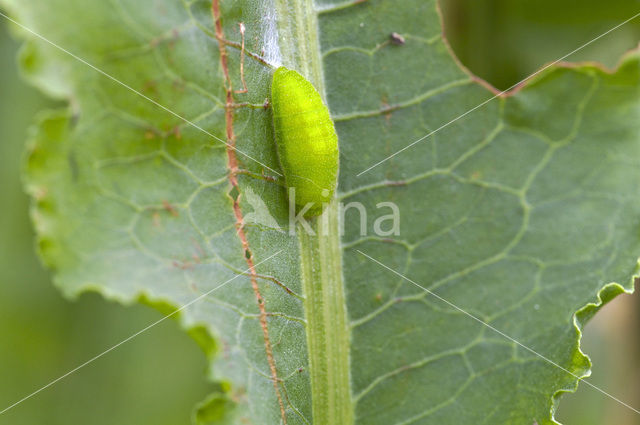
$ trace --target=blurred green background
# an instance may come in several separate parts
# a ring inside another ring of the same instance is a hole
[[[477,75],[485,79],[501,90],[508,88],[536,71],[546,64],[557,60],[632,17],[640,12],[640,0],[441,0],[447,37],[462,62]],[[568,57],[566,61],[598,61],[609,67],[614,67],[622,54],[637,45],[640,40],[640,16]]]
[[[28,218],[28,201],[21,188],[19,177],[23,145],[29,126],[38,110],[57,106],[20,80],[15,59],[19,45],[8,36],[6,22],[0,21],[0,230],[0,410],[162,317],[153,309],[141,305],[126,307],[106,301],[94,294],[83,295],[76,303],[64,300],[52,285],[49,274],[40,265],[34,253],[33,233]],[[199,349],[174,321],[168,320],[0,416],[0,425],[63,424],[175,425],[188,424],[192,409],[212,388],[205,380],[205,360]],[[640,11],[640,0],[534,0],[443,0],[447,36],[461,61],[475,73],[500,89],[505,89],[534,72],[544,64],[559,58]],[[583,346],[596,364],[591,382],[636,407],[640,406],[640,294],[620,297],[610,304],[587,326]],[[577,393],[564,396],[557,416],[565,425],[640,425],[640,416],[589,387],[581,385]],[[613,67],[621,55],[640,42],[640,22],[639,18],[567,59],[572,61],[595,60]]]

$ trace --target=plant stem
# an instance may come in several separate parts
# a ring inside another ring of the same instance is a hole
[[[353,406],[351,397],[349,356],[350,340],[342,272],[342,259],[340,246],[338,202],[334,199],[321,216],[308,221],[316,235],[309,235],[300,223],[296,229],[299,240],[302,282],[305,296],[305,316],[307,324],[307,340],[312,397],[313,425],[353,425]],[[308,79],[325,99],[317,17],[312,0],[274,0],[277,12],[279,46],[283,59],[283,65],[296,70]]]
[[[341,254],[338,234],[338,203],[334,200],[325,210],[322,216],[315,218],[310,224],[317,235],[309,235],[300,224],[297,229],[300,245],[302,278],[305,297],[305,312],[307,323],[307,341],[309,356],[312,396],[313,424],[332,424],[349,425],[353,423],[353,409],[351,398],[349,372],[349,335],[342,275]]]

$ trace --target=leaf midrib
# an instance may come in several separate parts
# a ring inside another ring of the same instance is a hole
[[[340,245],[338,201],[334,200],[320,217],[309,220],[315,236],[307,234],[303,226],[298,224],[296,231],[298,235],[302,284],[305,297],[304,305],[311,388],[312,412],[312,423],[350,425],[354,423],[352,399],[350,385],[350,335],[346,307],[342,269],[342,254]],[[322,67],[317,16],[312,0],[276,0],[278,38],[284,65],[298,71],[309,80],[326,100]]]

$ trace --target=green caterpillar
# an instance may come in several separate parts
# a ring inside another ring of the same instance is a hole
[[[322,214],[323,204],[327,204],[332,198],[336,188],[339,158],[337,135],[327,107],[323,102],[320,95],[310,82],[297,72],[280,66],[274,73],[271,90],[271,102],[273,110],[273,118],[278,155],[290,196],[294,193],[296,210],[308,217]]]

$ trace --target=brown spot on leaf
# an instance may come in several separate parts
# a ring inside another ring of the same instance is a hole
[[[392,44],[400,46],[400,45],[404,45],[406,42],[405,38],[401,35],[395,32],[392,32],[389,37],[390,40]]]
[[[175,126],[172,132],[174,136],[177,140],[181,140],[182,138],[181,129],[179,126]]]
[[[176,208],[166,200],[163,200],[162,203],[164,209],[168,212],[174,217],[178,217],[180,215],[179,214]]]
[[[152,215],[152,225],[157,228],[159,228],[161,225],[160,218],[160,214],[157,212],[153,212]]]
[[[157,82],[154,80],[149,80],[144,83],[143,87],[143,91],[148,93],[157,94],[158,90],[157,89]]]

